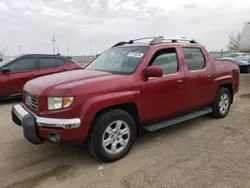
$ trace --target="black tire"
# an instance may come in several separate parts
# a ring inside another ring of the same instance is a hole
[[[94,120],[90,134],[88,138],[88,151],[95,157],[99,160],[106,163],[108,162],[112,162],[120,159],[127,155],[127,154],[131,149],[135,141],[136,137],[136,125],[132,117],[126,112],[122,110],[118,109],[112,109],[114,110],[109,110],[102,113]],[[130,130],[130,140],[129,138],[127,144],[122,151],[116,154],[111,154],[106,151],[102,143],[103,136],[107,127],[114,122],[119,120],[124,121],[128,126]]]
[[[215,99],[212,105],[212,113],[213,117],[218,118],[224,118],[228,113],[230,109],[231,105],[231,97],[232,97],[228,89],[223,87],[220,87],[218,91]],[[227,95],[228,97],[228,106],[224,113],[222,113],[221,109],[220,111],[220,106],[219,106],[221,101],[221,97],[224,95]]]

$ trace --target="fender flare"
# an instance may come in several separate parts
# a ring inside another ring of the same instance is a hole
[[[130,103],[132,102],[135,103],[139,112],[139,104],[138,106],[139,100],[139,91],[127,91],[123,92],[119,92],[109,93],[93,97],[87,100],[84,104],[81,111],[81,120],[83,123],[82,129],[84,129],[83,133],[87,135],[91,126],[91,124],[94,118],[99,111],[105,108],[106,108],[121,104]]]
[[[232,75],[224,75],[226,76],[222,76],[215,79],[215,81],[217,84],[217,88],[218,90],[220,86],[224,84],[232,84],[233,88],[234,86],[234,81]]]

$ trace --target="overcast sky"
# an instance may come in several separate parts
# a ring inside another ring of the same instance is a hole
[[[76,55],[89,54],[91,44],[93,53],[98,53],[108,48],[116,42],[139,37],[163,35],[169,37],[180,37],[184,36],[194,38],[204,45],[210,50],[215,50],[227,44],[229,34],[241,31],[245,22],[250,20],[250,0],[142,0],[0,0],[0,51],[8,48],[10,55],[15,55],[19,53],[17,45],[22,45],[22,53],[52,53],[53,49],[51,39],[54,34],[60,53],[67,54],[67,40],[69,44],[70,55]]]

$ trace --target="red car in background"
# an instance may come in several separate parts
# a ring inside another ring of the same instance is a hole
[[[27,81],[31,80],[31,79],[46,75],[60,72],[74,70],[78,69],[82,69],[82,67],[73,61],[70,57],[64,56],[58,55],[60,54],[55,55],[39,54],[31,54],[19,56],[15,58],[6,59],[0,62],[0,88],[1,86],[0,95],[0,99],[22,95],[22,91],[23,87]]]

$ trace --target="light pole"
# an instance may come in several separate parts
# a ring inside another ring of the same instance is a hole
[[[89,40],[90,50],[90,55],[92,55],[92,44]]]
[[[2,52],[3,56],[7,55],[5,53],[5,49],[3,47]]]
[[[6,49],[8,57],[9,55],[9,49],[7,45]]]
[[[67,52],[69,56],[69,45],[67,40]]]
[[[221,49],[221,58],[223,58],[223,46]]]
[[[22,46],[20,45],[18,45],[19,54],[21,55],[22,51]]]

